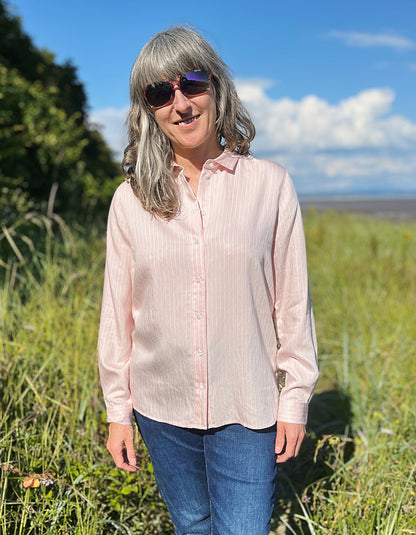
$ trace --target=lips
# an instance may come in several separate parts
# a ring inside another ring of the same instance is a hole
[[[201,115],[196,115],[180,121],[175,122],[176,125],[182,126],[186,126],[195,122],[200,116]]]

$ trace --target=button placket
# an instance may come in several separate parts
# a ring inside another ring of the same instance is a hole
[[[204,245],[204,239],[203,218],[201,214],[200,201],[197,200],[191,216],[192,218],[191,224],[194,234],[192,237],[191,250],[191,268],[192,302],[193,317],[192,328],[192,347],[194,378],[195,406],[195,423],[204,427],[208,427],[208,381],[206,351],[207,344],[206,335],[207,331],[206,320],[205,254]],[[200,183],[199,192],[199,197],[203,198],[204,185]]]

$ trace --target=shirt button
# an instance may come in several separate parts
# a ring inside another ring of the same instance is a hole
[[[197,351],[197,356],[201,357],[203,354],[201,350]]]
[[[199,388],[201,391],[202,389],[203,391],[204,387],[203,383],[200,383]]]
[[[205,210],[201,210],[201,215],[204,216],[206,215],[206,211]]]
[[[197,246],[199,243],[199,239],[196,238],[194,241],[194,242]]]
[[[202,316],[199,312],[196,316],[198,320],[202,318]]]
[[[199,277],[197,277],[196,280],[197,283],[200,283],[201,282],[201,278]]]

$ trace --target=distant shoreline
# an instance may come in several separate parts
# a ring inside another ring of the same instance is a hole
[[[324,211],[333,210],[343,212],[349,212],[369,214],[379,217],[389,219],[416,219],[416,196],[390,198],[380,197],[338,197],[300,197],[299,202],[304,213],[311,209],[319,211]]]

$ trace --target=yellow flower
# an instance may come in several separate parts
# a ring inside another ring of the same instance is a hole
[[[37,488],[39,487],[41,483],[40,483],[39,479],[31,477],[28,477],[24,479],[23,483],[23,487],[26,488]]]

